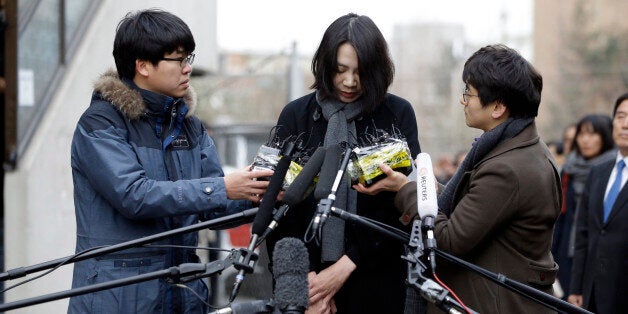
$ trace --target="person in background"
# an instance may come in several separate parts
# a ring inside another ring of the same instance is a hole
[[[566,156],[564,154],[564,145],[562,141],[557,140],[553,140],[546,143],[556,162],[556,163],[561,171],[564,164],[566,160]]]
[[[571,152],[562,170],[561,178],[563,189],[561,213],[556,223],[552,248],[552,252],[559,266],[558,278],[562,291],[570,292],[571,268],[575,242],[575,224],[578,204],[582,195],[587,177],[592,166],[615,159],[616,154],[612,137],[612,121],[610,116],[596,114],[584,116],[576,125],[576,131]],[[562,298],[567,299],[566,295]]]
[[[452,157],[448,154],[444,154],[440,156],[435,164],[435,175],[438,182],[442,184],[446,184],[451,178],[455,172],[456,166]]]
[[[327,28],[312,61],[312,70],[315,80],[312,87],[317,91],[286,104],[277,121],[279,138],[285,138],[306,133],[308,138],[305,149],[312,150],[321,145],[327,148],[346,143],[352,145],[377,130],[383,130],[391,134],[401,134],[407,142],[412,156],[416,156],[420,151],[415,115],[410,103],[399,97],[386,92],[393,79],[394,69],[384,37],[373,21],[367,16],[351,13],[338,18]],[[310,306],[307,313],[399,313],[403,310],[405,294],[405,262],[400,258],[404,253],[403,244],[367,228],[347,223],[335,217],[330,217],[324,225],[322,247],[318,247],[313,241],[307,245],[310,259],[310,272],[308,276],[310,296]],[[376,193],[372,195],[359,194],[350,189],[350,182],[342,180],[334,206],[398,228],[403,227],[398,220],[398,211],[392,206],[394,194],[388,192]],[[275,231],[268,239],[269,257],[276,241],[287,236],[303,238],[316,210],[317,200],[311,195],[302,203],[289,211]],[[326,173],[327,159],[320,173]]]
[[[575,244],[570,289],[569,302],[596,313],[628,313],[628,299],[625,294],[628,289],[628,274],[626,267],[628,260],[628,190],[625,185],[628,175],[628,170],[625,166],[628,161],[628,93],[624,93],[616,100],[613,112],[613,120],[612,137],[618,150],[612,160],[591,167],[577,212]]]
[[[568,126],[564,129],[563,136],[563,153],[566,157],[567,156],[571,153],[576,131],[576,124],[572,124]]]
[[[564,164],[572,152],[572,146],[574,142],[575,138],[576,128],[576,124],[571,124],[565,128],[563,132],[563,138],[560,140],[556,140],[547,142],[548,147],[551,153],[553,154],[560,171],[562,171]]]
[[[466,157],[467,151],[461,150],[456,153],[454,159],[456,169],[460,166]]]
[[[554,224],[560,211],[561,190],[559,173],[547,146],[540,140],[535,123],[541,98],[542,78],[535,68],[516,51],[504,45],[490,45],[477,50],[465,63],[462,78],[465,88],[460,102],[463,106],[467,126],[485,131],[474,143],[453,178],[438,193],[439,211],[434,223],[434,232],[438,248],[492,272],[501,274],[549,294],[558,268],[550,252]],[[436,275],[457,294],[466,305],[481,313],[551,313],[551,310],[459,266],[437,258]],[[368,188],[358,185],[355,189],[364,193],[379,189],[398,191],[395,200],[396,207],[404,209],[403,215],[417,215],[417,184],[392,171],[384,164],[382,168],[387,177]],[[427,312],[442,312],[430,304]]]
[[[117,26],[113,52],[117,70],[105,73],[96,81],[90,105],[78,121],[71,145],[71,161],[77,229],[76,253],[93,248],[112,245],[191,225],[199,221],[238,212],[251,207],[265,191],[269,182],[254,179],[271,175],[272,171],[253,172],[243,169],[225,176],[221,168],[215,146],[199,119],[194,115],[195,95],[189,83],[194,59],[195,41],[187,25],[178,17],[168,12],[153,9],[128,13]],[[207,313],[208,289],[203,280],[195,280],[180,286],[171,285],[161,279],[71,297],[67,313]],[[199,262],[195,252],[197,233],[189,233],[159,241],[147,246],[134,248],[74,263],[72,289],[161,270],[185,263]]]

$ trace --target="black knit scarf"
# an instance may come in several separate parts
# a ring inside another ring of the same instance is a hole
[[[361,102],[357,101],[350,103],[344,103],[334,99],[321,99],[317,91],[316,96],[317,101],[321,107],[323,116],[328,122],[324,143],[326,149],[335,144],[345,144],[356,145],[356,133],[355,120],[361,115],[363,106]],[[344,230],[345,225],[344,220],[336,217],[330,216],[323,227],[321,259],[322,262],[336,262],[344,253]],[[342,208],[352,213],[356,213],[357,199],[357,191],[350,189],[350,181],[346,175],[341,182],[336,193],[335,207]],[[322,166],[321,173],[332,173],[325,170],[327,167],[337,170],[340,164],[340,160],[325,160]]]

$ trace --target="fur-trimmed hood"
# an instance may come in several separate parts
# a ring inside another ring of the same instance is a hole
[[[115,106],[130,119],[137,119],[144,115],[147,110],[146,105],[139,91],[130,87],[122,81],[115,70],[109,70],[99,77],[94,84],[94,90],[99,93],[106,100],[110,102]],[[188,107],[188,111],[186,117],[193,115],[195,111],[197,99],[197,95],[190,85],[183,99]]]

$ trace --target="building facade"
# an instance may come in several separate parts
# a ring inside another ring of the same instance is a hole
[[[582,116],[591,113],[611,114],[615,99],[628,90],[628,20],[625,16],[628,9],[628,2],[621,0],[562,0],[550,1],[534,0],[534,64],[544,77],[544,85],[538,123],[541,132],[549,138],[561,139],[563,131],[568,125],[577,122]]]

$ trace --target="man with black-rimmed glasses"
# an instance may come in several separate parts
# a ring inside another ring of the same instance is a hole
[[[118,25],[113,52],[117,70],[106,73],[96,81],[90,106],[80,118],[73,137],[71,155],[77,228],[77,252],[95,247],[115,244],[194,224],[199,221],[233,213],[249,208],[265,191],[269,182],[255,179],[272,175],[270,170],[253,172],[243,169],[225,176],[219,162],[215,146],[199,119],[194,116],[195,95],[190,86],[190,75],[194,58],[195,41],[187,25],[173,14],[159,10],[146,10],[127,14]],[[200,279],[186,284],[188,289],[168,285],[162,280],[153,280],[71,298],[68,313],[206,313],[207,286]],[[75,263],[72,288],[80,287],[165,269],[184,263],[198,262],[194,247],[197,243],[197,235],[192,233],[159,241],[160,246],[132,249]]]
[[[541,141],[535,122],[541,98],[542,77],[531,64],[513,49],[503,45],[489,45],[479,49],[465,63],[462,76],[464,87],[460,100],[467,126],[484,131],[482,135],[475,140],[455,174],[446,185],[440,189],[438,197],[438,213],[434,223],[434,235],[438,248],[494,273],[502,274],[509,278],[550,294],[558,268],[550,251],[554,224],[560,211],[561,197],[561,185],[557,167],[545,143]],[[467,306],[481,313],[556,313],[549,309],[471,272],[438,258],[438,277],[454,291]],[[408,184],[407,176],[400,176],[383,164],[382,169],[388,176],[367,189],[361,186],[355,188],[365,193],[378,189],[397,191],[394,205],[403,212],[401,217],[410,217],[417,214],[417,183]],[[406,302],[409,306],[418,308],[413,313],[420,312],[420,302]],[[430,305],[428,312],[441,311]]]

